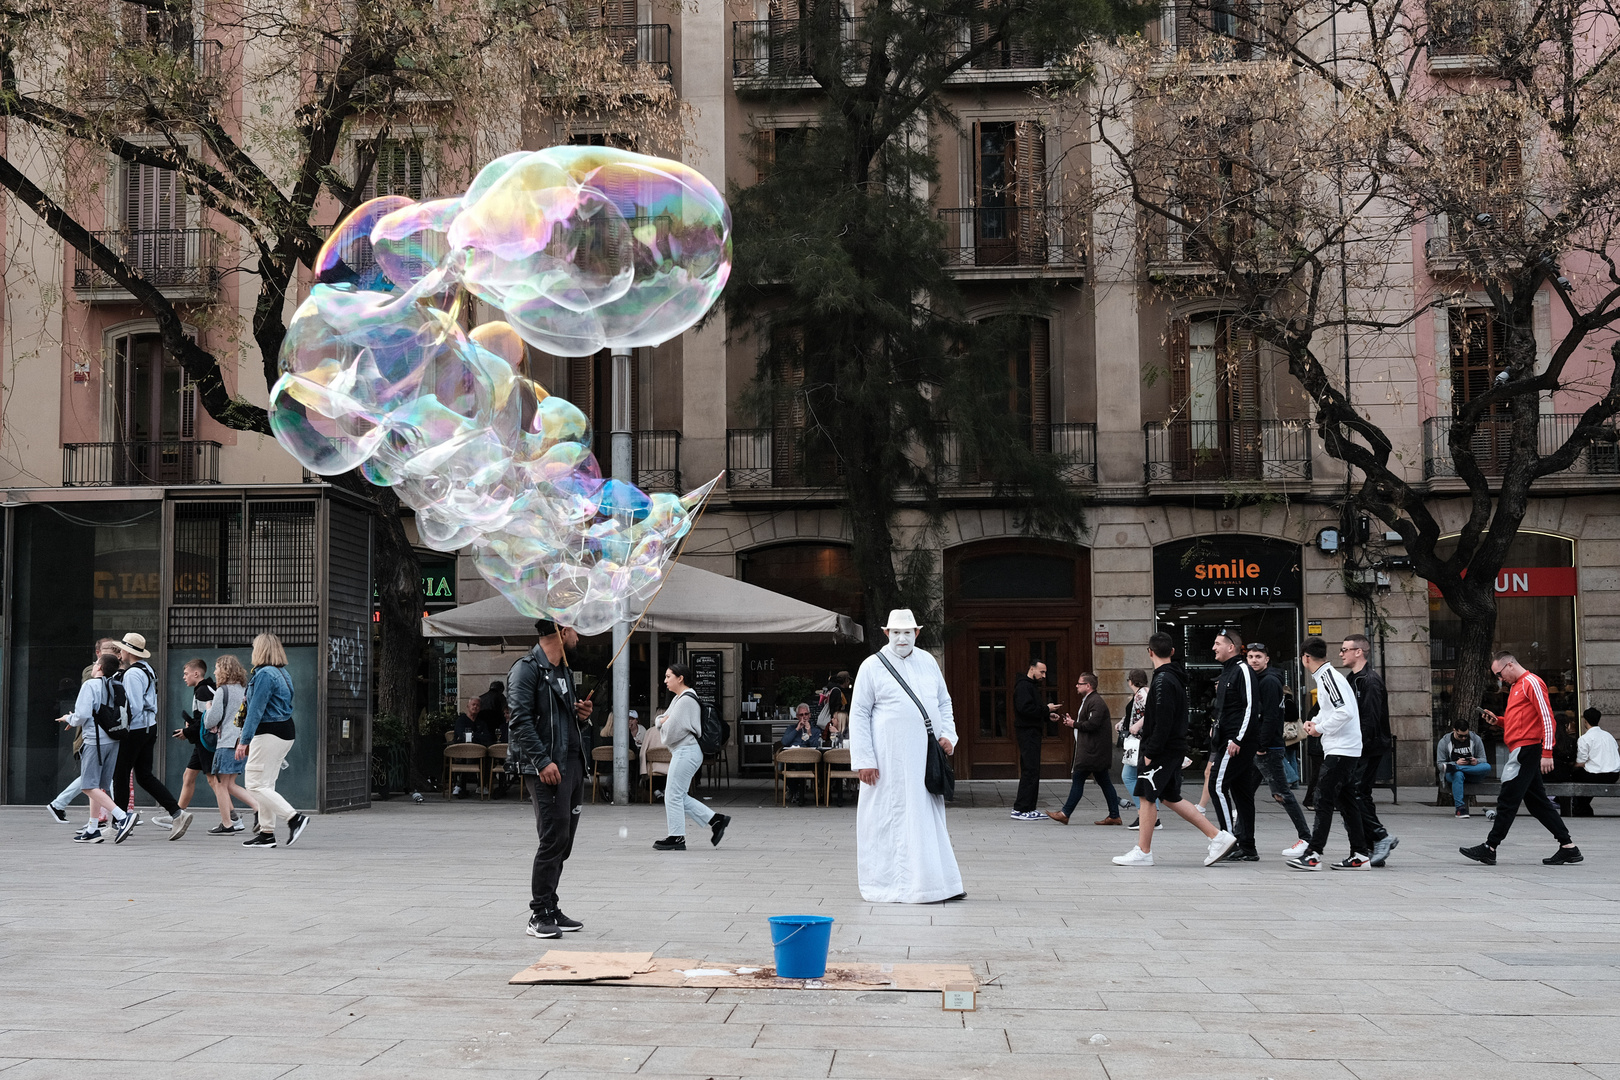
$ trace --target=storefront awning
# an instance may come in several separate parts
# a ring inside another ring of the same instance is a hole
[[[702,640],[759,642],[816,640],[837,644],[862,642],[863,628],[847,616],[737,580],[676,562],[637,631],[684,635]],[[485,644],[531,644],[535,637],[534,620],[519,613],[505,597],[500,595],[423,618],[423,634],[427,637]]]

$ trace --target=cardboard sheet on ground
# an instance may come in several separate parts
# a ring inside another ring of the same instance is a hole
[[[756,966],[673,958],[653,958],[650,953],[599,953],[550,950],[534,964],[511,977],[510,984],[581,983],[622,986],[844,990],[867,991],[940,992],[948,985],[963,987],[978,985],[970,965],[829,963],[824,978],[810,980],[777,977],[773,965]]]

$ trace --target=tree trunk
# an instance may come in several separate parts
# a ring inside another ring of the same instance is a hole
[[[1479,711],[1484,695],[1492,686],[1490,671],[1497,615],[1495,596],[1495,574],[1464,577],[1448,600],[1461,622],[1462,631],[1458,649],[1456,676],[1452,691],[1452,718],[1466,719],[1474,729],[1478,729]]]
[[[892,480],[883,475],[882,458],[885,435],[870,428],[857,431],[845,423],[846,469],[847,513],[851,528],[852,559],[863,583],[866,615],[864,630],[868,648],[875,652],[885,641],[881,628],[891,607],[897,603],[900,592],[894,558],[894,542],[891,526],[895,500]],[[853,415],[856,410],[850,408],[845,415]]]

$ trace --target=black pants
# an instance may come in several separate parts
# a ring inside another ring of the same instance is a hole
[[[561,779],[555,786],[542,783],[537,776],[525,777],[531,792],[539,844],[534,858],[531,881],[531,911],[540,915],[558,908],[557,889],[564,864],[570,855],[579,821],[584,791],[584,764],[575,754],[565,763],[560,763]]]
[[[131,772],[135,782],[172,816],[178,814],[181,809],[176,800],[164,784],[153,772],[154,751],[158,728],[154,726],[128,732],[119,743],[115,777],[115,803],[121,810],[128,807],[131,794]]]
[[[1310,830],[1303,813],[1286,780],[1283,763],[1285,752],[1283,747],[1274,747],[1264,752],[1257,752],[1256,765],[1260,775],[1267,785],[1275,800],[1284,807],[1300,838],[1309,842]]]
[[[1343,819],[1352,853],[1369,854],[1370,848],[1363,826],[1355,790],[1355,781],[1360,759],[1334,755],[1324,757],[1318,778],[1314,828],[1310,841],[1311,851],[1324,855],[1332,823],[1333,814],[1336,808]]]
[[[1316,794],[1324,758],[1320,737],[1306,737],[1302,743],[1304,750],[1304,761],[1309,764],[1310,777],[1303,802],[1311,806],[1316,804]]]
[[[1255,750],[1241,747],[1235,755],[1228,756],[1224,746],[1217,751],[1211,750],[1216,769],[1210,781],[1214,804],[1221,827],[1234,835],[1245,852],[1255,851],[1253,798],[1260,778],[1255,768]]]
[[[1598,784],[1613,784],[1620,780],[1620,773],[1594,774],[1577,769],[1574,774],[1574,778],[1579,782]],[[1573,798],[1572,816],[1593,817],[1592,796],[1577,796]]]
[[[1374,843],[1388,837],[1389,833],[1377,816],[1372,791],[1382,766],[1391,751],[1379,750],[1361,757],[1355,784],[1356,800],[1361,813],[1363,827],[1370,842]]]
[[[1496,807],[1496,817],[1485,844],[1496,849],[1506,837],[1521,804],[1563,845],[1572,842],[1569,832],[1547,796],[1540,768],[1542,746],[1536,744],[1512,749],[1505,765]]]
[[[1041,725],[1015,726],[1019,758],[1019,781],[1013,809],[1018,812],[1029,812],[1037,809],[1041,764],[1041,757],[1044,729]]]

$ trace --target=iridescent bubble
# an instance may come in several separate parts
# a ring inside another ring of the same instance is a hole
[[[395,195],[364,203],[336,228],[316,259],[316,282],[289,322],[269,417],[277,438],[307,469],[329,475],[357,468],[371,483],[391,487],[415,513],[418,537],[437,551],[469,548],[475,568],[527,615],[551,618],[589,635],[604,632],[658,592],[669,560],[714,481],[685,496],[645,493],[623,479],[604,479],[590,448],[590,424],[584,412],[522,375],[527,343],[567,356],[663,342],[692,324],[716,300],[729,272],[729,213],[714,187],[687,166],[615,150],[567,147],[507,155],[485,167],[464,196],[418,203]],[[502,319],[463,329],[467,292],[501,309]]]

